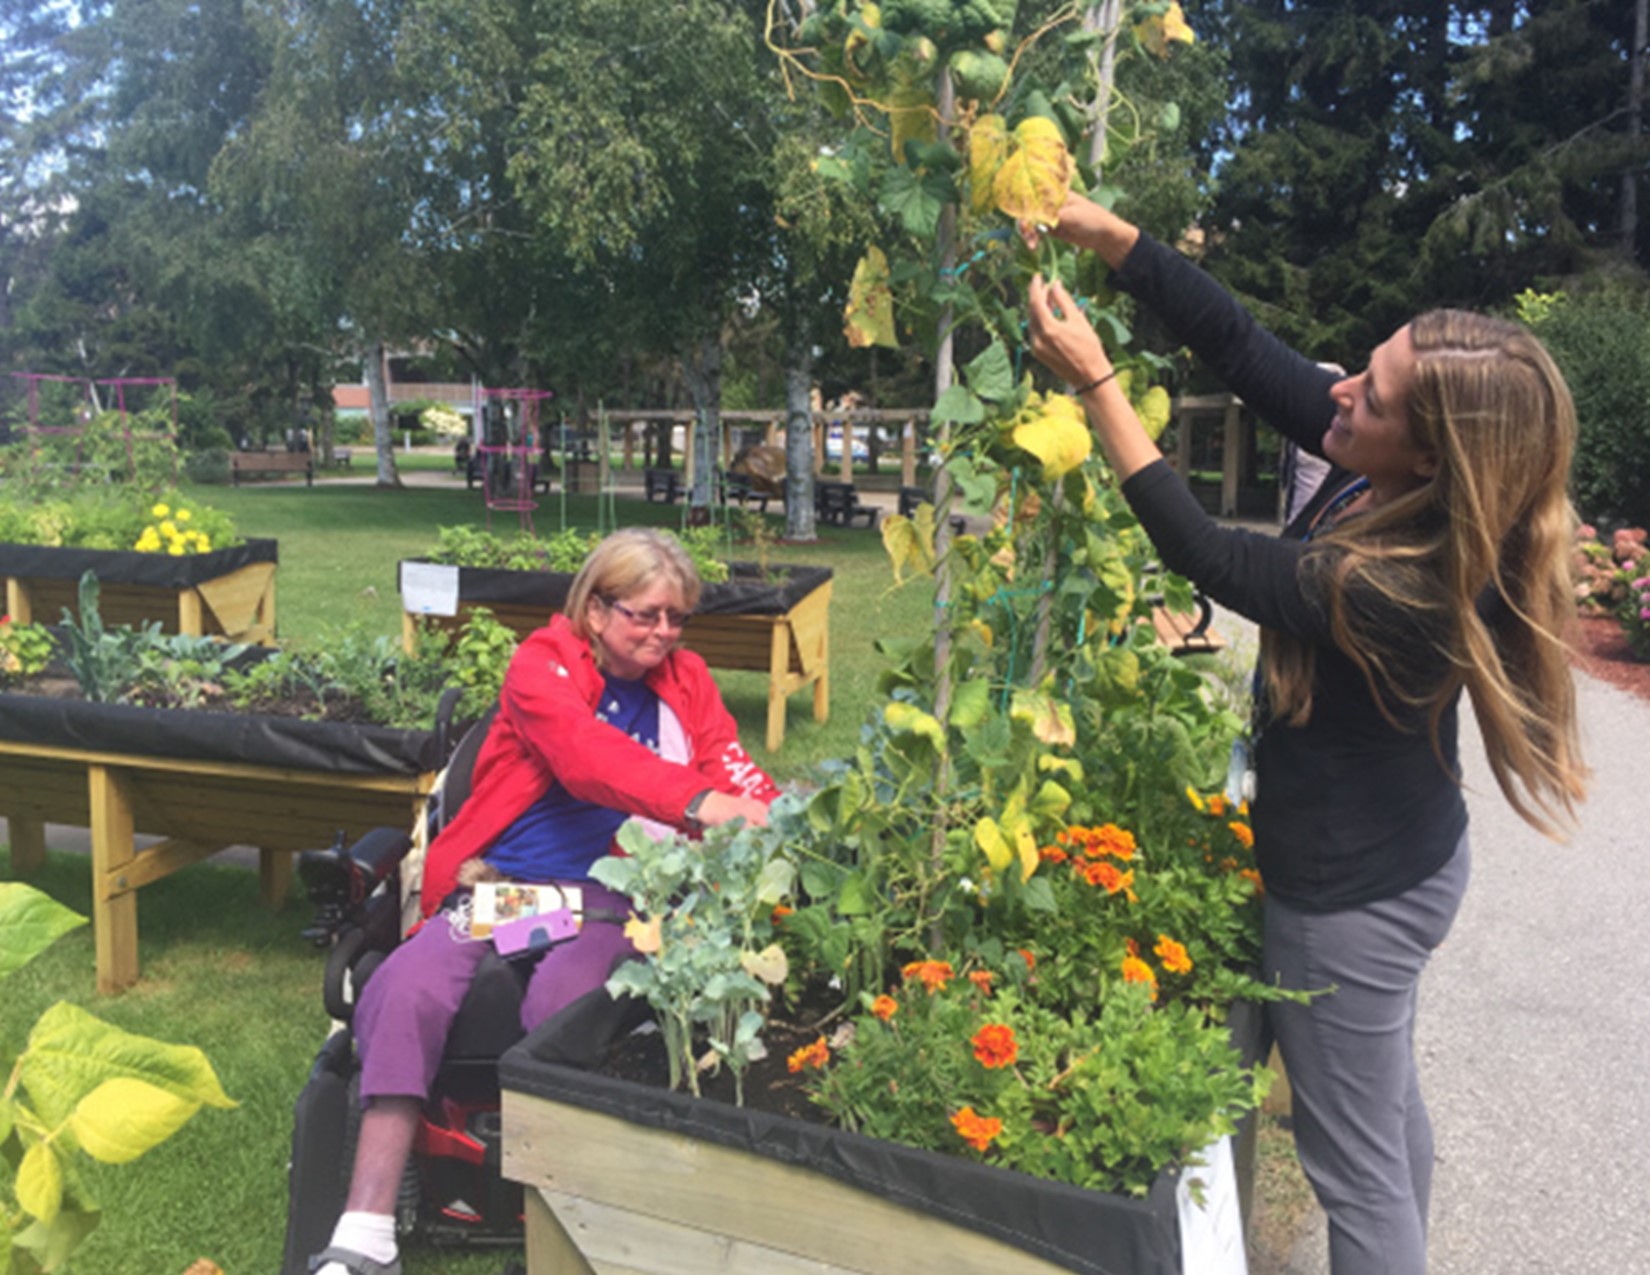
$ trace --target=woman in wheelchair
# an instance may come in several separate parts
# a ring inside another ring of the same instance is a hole
[[[351,1184],[330,1246],[310,1263],[322,1275],[371,1275],[400,1272],[393,1217],[398,1189],[450,1025],[489,942],[471,938],[465,917],[469,888],[484,879],[578,885],[588,914],[624,916],[629,903],[588,878],[591,864],[609,852],[616,829],[631,816],[687,832],[739,818],[761,826],[777,789],[737,742],[736,728],[701,657],[677,647],[684,623],[699,599],[701,581],[677,542],[651,529],[626,529],[603,539],[575,578],[564,611],[522,643],[507,672],[496,715],[477,756],[470,796],[429,847],[421,898],[427,921],[372,975],[355,1014],[363,1111]],[[528,1031],[606,980],[613,965],[631,951],[620,926],[591,920],[573,938],[544,954],[523,994],[522,1027]]]

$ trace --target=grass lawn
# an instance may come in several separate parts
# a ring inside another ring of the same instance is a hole
[[[142,977],[136,988],[111,999],[95,994],[93,941],[89,926],[58,942],[40,959],[7,980],[0,1001],[0,1061],[14,1057],[40,1013],[59,999],[74,1002],[126,1029],[204,1048],[239,1109],[201,1112],[175,1138],[132,1165],[90,1171],[105,1219],[74,1258],[76,1275],[179,1275],[196,1258],[209,1257],[231,1275],[272,1275],[279,1267],[285,1220],[292,1107],[328,1026],[319,996],[324,955],[299,939],[307,912],[296,899],[274,916],[258,904],[255,872],[205,863],[146,887],[139,897]],[[399,634],[396,561],[428,550],[439,526],[486,523],[481,498],[458,485],[389,491],[322,480],[314,487],[285,483],[196,489],[189,497],[232,514],[243,534],[279,540],[278,628],[285,641],[322,641],[335,626],[358,623],[383,634]],[[792,697],[785,744],[776,755],[765,751],[766,676],[716,672],[753,755],[781,780],[805,776],[814,762],[852,750],[882,665],[871,644],[884,634],[909,634],[930,623],[930,593],[918,586],[890,593],[891,578],[878,535],[864,530],[826,529],[815,545],[778,547],[774,561],[830,565],[835,573],[832,619],[832,717],[823,727],[812,721],[810,691]],[[88,864],[75,854],[53,851],[35,884],[84,914],[90,909]],[[409,1275],[496,1275],[505,1256],[414,1252],[405,1256]],[[682,511],[635,499],[616,503],[620,518],[657,525],[678,525]],[[567,507],[571,525],[595,527],[595,500],[573,497]],[[560,499],[550,498],[535,519],[543,534],[560,529]],[[514,528],[515,515],[495,515],[494,527]],[[0,876],[10,878],[9,856],[0,851]]]

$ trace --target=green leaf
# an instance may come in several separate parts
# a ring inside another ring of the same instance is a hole
[[[1058,905],[1050,882],[1046,876],[1034,876],[1031,880],[1025,883],[1022,898],[1027,909],[1034,912],[1051,913],[1058,912]]]
[[[954,384],[946,389],[938,397],[931,412],[934,423],[941,424],[948,422],[967,425],[980,423],[985,417],[984,405],[972,390],[962,384]]]
[[[85,1153],[104,1163],[121,1164],[132,1161],[171,1136],[199,1110],[200,1102],[183,1098],[141,1080],[119,1077],[104,1082],[78,1103],[67,1124]]]
[[[941,174],[920,174],[909,169],[893,167],[885,175],[880,194],[880,205],[886,213],[899,218],[907,232],[924,241],[932,240],[937,232],[940,216],[946,204],[951,201],[953,185],[949,178]]]
[[[964,374],[968,386],[981,398],[991,402],[1000,402],[1011,397],[1015,393],[1016,387],[1012,364],[1008,353],[1001,340],[993,340],[980,354],[967,364]]]
[[[949,714],[950,724],[962,730],[971,730],[981,722],[989,712],[991,688],[989,682],[983,678],[971,678],[955,688]]]
[[[1049,819],[1057,819],[1063,816],[1072,802],[1071,794],[1060,785],[1051,780],[1045,780],[1032,800],[1030,808],[1033,813],[1042,818]]]
[[[758,876],[755,888],[755,897],[760,904],[770,907],[778,903],[790,893],[795,877],[795,870],[792,864],[782,859],[773,859],[764,864]]]
[[[989,514],[996,499],[996,477],[991,471],[979,471],[967,456],[954,456],[946,466],[965,512],[978,515]]]
[[[65,1271],[69,1257],[99,1223],[99,1210],[62,1207],[50,1225],[37,1220],[15,1234],[12,1244],[28,1254],[40,1272]]]
[[[892,564],[896,582],[903,585],[908,571],[918,574],[928,574],[933,568],[935,560],[932,507],[927,505],[926,536],[923,520],[896,514],[885,516],[881,526],[881,537]]]
[[[56,1126],[67,1119],[82,1098],[107,1080],[122,1077],[142,1080],[182,1099],[224,1109],[238,1105],[225,1094],[209,1061],[199,1048],[165,1043],[121,1030],[70,1004],[60,1003],[45,1011],[30,1033],[28,1048],[17,1063],[22,1082],[47,1126]]]
[[[843,879],[835,901],[835,906],[838,914],[845,917],[869,914],[873,909],[876,897],[861,874],[855,873]]]
[[[0,979],[5,977],[28,963],[64,934],[86,923],[86,918],[61,905],[35,888],[22,883],[0,882]]]

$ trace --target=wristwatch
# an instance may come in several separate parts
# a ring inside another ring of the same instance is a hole
[[[693,828],[703,827],[699,817],[699,812],[704,802],[713,790],[707,789],[700,792],[691,799],[684,811],[684,821]]]

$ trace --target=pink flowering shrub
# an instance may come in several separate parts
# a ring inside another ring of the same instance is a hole
[[[1642,659],[1650,659],[1650,549],[1645,528],[1626,528],[1615,531],[1606,547],[1595,528],[1585,523],[1577,528],[1571,567],[1578,609],[1580,615],[1597,617],[1612,616],[1618,620],[1632,649]]]

